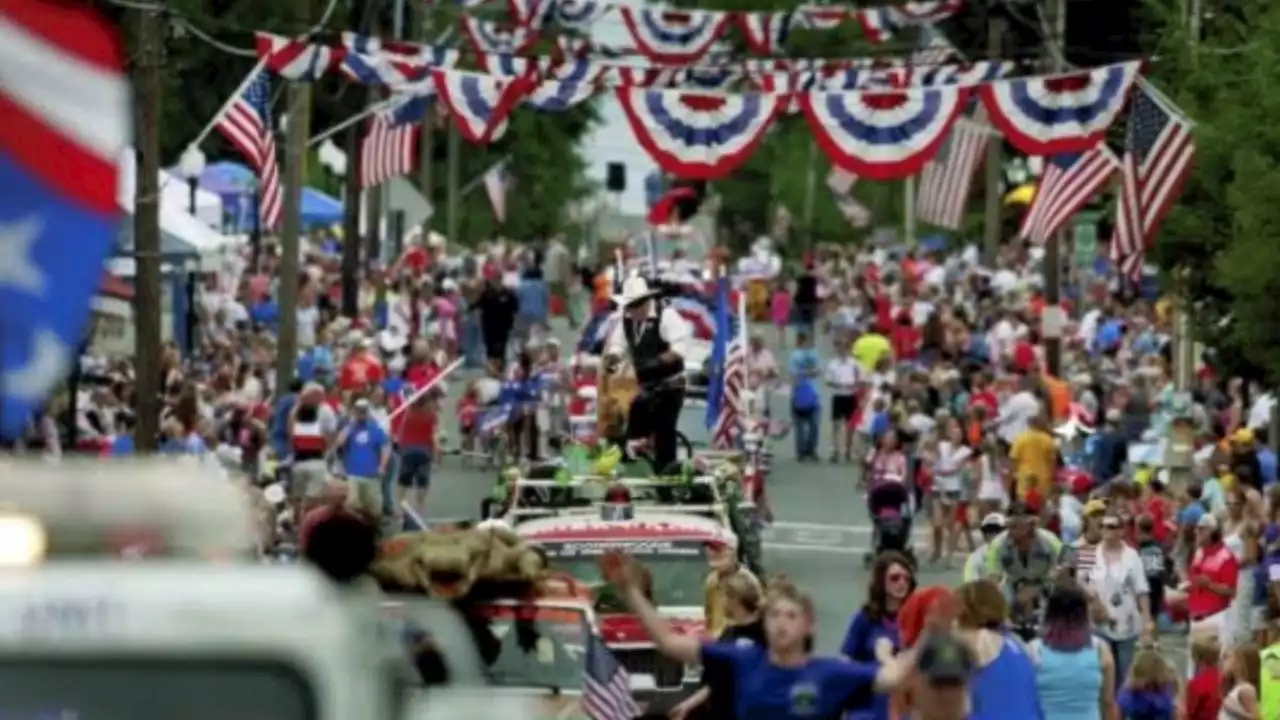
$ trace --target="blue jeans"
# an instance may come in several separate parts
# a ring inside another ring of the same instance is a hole
[[[382,511],[384,515],[389,517],[395,514],[396,509],[394,489],[399,475],[400,461],[400,456],[398,452],[392,452],[388,461],[386,469],[381,478],[382,499]]]
[[[1112,654],[1115,664],[1116,689],[1118,693],[1123,683],[1121,679],[1127,677],[1129,669],[1136,651],[1137,639],[1116,640],[1104,637],[1098,635],[1098,639],[1107,644]]]
[[[425,490],[430,486],[433,457],[429,449],[419,447],[402,449],[399,465],[398,480],[401,487],[408,489],[418,489]]]
[[[819,437],[819,413],[817,409],[806,412],[793,411],[792,416],[796,459],[817,457]]]
[[[461,328],[461,347],[466,368],[479,368],[484,367],[485,350],[479,320],[469,313],[462,321]]]

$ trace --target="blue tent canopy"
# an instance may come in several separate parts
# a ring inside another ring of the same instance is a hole
[[[257,185],[257,177],[253,170],[240,163],[231,161],[222,161],[208,165],[201,176],[200,187],[222,196],[226,217],[226,225],[238,232],[249,232],[253,225],[253,215],[255,208],[253,194]],[[303,187],[301,195],[301,217],[304,229],[331,225],[341,222],[343,213],[341,201],[313,188]]]
[[[313,188],[303,187],[301,195],[301,216],[303,225],[308,228],[333,225],[341,222],[343,215],[343,206],[341,201]]]

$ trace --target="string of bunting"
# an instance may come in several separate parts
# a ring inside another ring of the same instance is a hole
[[[1003,77],[1008,67],[1003,63],[886,68],[845,68],[842,72],[805,74],[792,71],[741,72],[754,91],[732,92],[644,85],[654,75],[629,71],[593,58],[524,58],[508,55],[484,59],[484,73],[457,69],[459,54],[418,45],[411,56],[367,38],[347,35],[338,48],[259,36],[258,48],[268,68],[286,77],[311,79],[334,69],[357,81],[386,80],[389,66],[395,76],[420,85],[422,93],[435,92],[464,138],[473,143],[489,143],[502,137],[510,112],[521,103],[543,111],[561,111],[604,92],[614,94],[638,143],[664,171],[686,178],[713,179],[727,175],[748,158],[778,118],[790,112],[802,113],[819,147],[835,167],[869,180],[891,180],[916,174],[937,153],[953,124],[976,99],[982,103],[993,126],[1018,150],[1031,156],[1083,152],[1096,146],[1124,106],[1142,67],[1139,60],[1049,76]]]
[[[507,0],[512,23],[501,23],[463,15],[460,21],[462,32],[479,52],[520,52],[535,42],[542,27],[553,23],[563,29],[585,32],[604,18],[616,16],[627,31],[634,48],[649,58],[685,61],[704,55],[730,28],[738,28],[751,51],[760,54],[775,54],[792,29],[831,30],[850,22],[856,24],[871,43],[884,42],[900,29],[935,23],[952,16],[962,8],[964,0],[921,0],[900,5],[858,8],[846,5],[804,5],[787,11],[724,11],[697,9],[638,8],[607,0]],[[605,49],[584,39],[577,44],[578,50],[595,52]],[[463,8],[479,7],[484,1],[463,1]]]

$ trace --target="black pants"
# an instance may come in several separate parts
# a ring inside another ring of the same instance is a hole
[[[676,388],[651,391],[643,391],[637,395],[630,408],[628,422],[627,438],[631,440],[651,438],[653,443],[653,468],[655,472],[662,473],[677,460],[677,427],[685,396],[684,388]]]

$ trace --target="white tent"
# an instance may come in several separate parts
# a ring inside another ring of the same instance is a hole
[[[189,211],[189,188],[185,182],[162,171],[158,177],[161,186],[160,221],[162,230],[175,236],[191,246],[202,258],[218,255],[234,244],[232,239],[214,230],[222,222],[222,201],[217,194],[201,190],[197,190],[197,215],[193,216]],[[118,204],[128,213],[133,214],[136,188],[136,154],[131,146],[122,151],[119,167]]]

